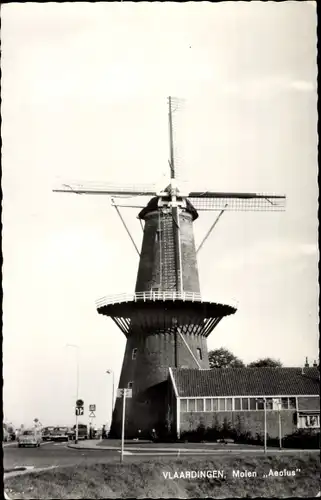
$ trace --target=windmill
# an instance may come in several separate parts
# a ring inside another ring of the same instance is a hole
[[[153,428],[165,433],[169,406],[167,381],[170,373],[169,367],[203,369],[209,368],[207,344],[207,338],[223,317],[236,313],[235,306],[203,300],[200,291],[197,261],[197,253],[202,247],[222,215],[226,211],[282,211],[285,207],[285,196],[272,194],[218,192],[209,190],[184,192],[180,187],[177,177],[178,154],[173,135],[173,118],[179,112],[181,101],[169,96],[168,104],[169,138],[170,149],[169,170],[170,175],[169,184],[163,189],[157,190],[155,185],[125,185],[117,186],[103,183],[65,184],[53,191],[80,194],[105,195],[109,197],[140,257],[136,285],[134,293],[103,297],[96,302],[98,313],[111,317],[125,335],[127,340],[119,384],[119,388],[132,388],[133,397],[128,402],[126,433],[128,437],[135,437],[139,428],[146,434]],[[140,253],[120,212],[119,207],[141,208],[137,219],[144,221],[142,246]],[[192,224],[198,217],[198,211],[220,211],[218,216],[196,251]],[[121,402],[117,398],[110,434],[119,437],[121,425]],[[146,197],[150,198],[147,204],[142,202]]]

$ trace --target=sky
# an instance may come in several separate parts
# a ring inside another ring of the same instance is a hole
[[[2,105],[3,339],[4,417],[17,425],[29,425],[35,417],[45,425],[73,425],[76,393],[77,352],[79,365],[79,395],[85,402],[84,422],[88,420],[88,404],[97,404],[95,424],[110,423],[113,376],[105,372],[112,369],[117,386],[126,340],[111,319],[98,315],[94,303],[101,296],[134,291],[139,258],[107,197],[52,193],[57,182],[90,180],[117,183],[157,183],[165,188],[169,157],[167,95],[185,98],[186,103],[177,130],[182,161],[180,175],[193,188],[233,191],[273,192],[287,195],[287,210],[279,213],[251,213],[231,212],[224,214],[199,255],[199,270],[202,295],[216,302],[239,304],[236,315],[223,319],[207,340],[209,349],[225,346],[246,363],[265,356],[280,359],[285,366],[302,366],[307,355],[311,364],[318,355],[318,314],[317,177],[316,2],[287,2],[89,3],[13,3],[2,5]],[[194,226],[196,242],[200,242],[218,213],[201,214]],[[139,246],[143,235],[134,208],[121,211]]]

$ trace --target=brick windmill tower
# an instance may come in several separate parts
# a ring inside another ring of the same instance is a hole
[[[284,209],[285,197],[271,194],[241,193],[224,193],[209,191],[184,193],[178,186],[173,135],[173,117],[179,108],[180,101],[169,96],[170,180],[169,185],[158,193],[153,186],[119,187],[97,184],[66,184],[54,191],[82,194],[100,194],[112,197],[112,203],[120,215],[119,206],[141,207],[138,217],[143,227],[143,237],[141,251],[135,247],[140,256],[135,293],[104,297],[96,302],[98,313],[112,318],[126,337],[127,341],[118,388],[132,388],[132,397],[126,403],[126,437],[135,437],[139,428],[145,435],[155,428],[161,433],[166,425],[168,406],[168,386],[169,368],[191,368],[196,370],[209,368],[207,338],[223,317],[234,314],[237,309],[233,306],[205,300],[201,298],[193,224],[201,210],[211,210],[220,212],[212,227],[211,232],[224,210],[260,210],[279,211]],[[117,399],[113,414],[111,434],[119,438],[121,430],[121,400]],[[150,197],[147,205],[137,204],[138,197]],[[126,205],[119,205],[114,199],[125,198]],[[121,217],[134,246],[134,241]]]

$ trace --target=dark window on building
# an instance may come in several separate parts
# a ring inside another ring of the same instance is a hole
[[[197,348],[197,355],[199,360],[202,360],[202,352],[200,348]]]
[[[268,410],[272,410],[273,408],[273,399],[271,398],[266,398],[266,409]]]
[[[241,399],[239,398],[235,398],[234,403],[234,409],[237,410],[241,410]]]
[[[218,399],[216,398],[214,399],[212,399],[213,409],[213,411],[218,411]]]
[[[283,410],[287,410],[289,409],[288,402],[288,398],[281,398],[281,406]]]
[[[249,398],[249,402],[250,404],[249,406],[250,410],[256,410],[256,399],[254,398]]]
[[[132,351],[132,360],[135,360],[137,356],[137,348],[134,348]]]
[[[128,381],[128,386],[126,386],[130,389],[132,389],[133,385],[133,383],[131,380],[129,383]]]
[[[201,412],[205,411],[204,410],[204,404],[203,399],[197,399],[196,402],[196,411]]]
[[[296,409],[296,398],[294,397],[295,398],[291,397],[293,398],[289,398],[289,408],[292,409]]]
[[[211,399],[206,399],[205,402],[205,410],[206,412],[210,412],[212,411],[211,408]]]
[[[226,410],[231,411],[232,409],[232,398],[227,398],[226,401]]]
[[[264,410],[264,402],[263,398],[257,398],[257,410]]]
[[[181,399],[181,412],[187,412],[187,399]]]
[[[195,399],[190,399],[189,402],[189,411],[195,411]]]
[[[225,411],[225,400],[226,399],[222,398],[220,399],[219,400],[219,410],[224,411]]]
[[[249,408],[249,403],[248,398],[242,398],[242,410],[248,410]]]

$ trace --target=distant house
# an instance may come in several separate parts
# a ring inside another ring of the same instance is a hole
[[[278,437],[279,431],[279,410],[281,415],[282,435],[290,434],[299,428],[306,429],[320,429],[320,377],[318,368],[281,368],[261,367],[259,368],[230,368],[197,370],[193,369],[169,369],[170,391],[170,399],[169,410],[171,426],[178,438],[185,431],[195,431],[200,425],[208,427],[228,421],[232,427],[241,426],[242,431],[262,435],[264,431],[264,398],[266,398],[266,410],[267,432],[272,439]]]

